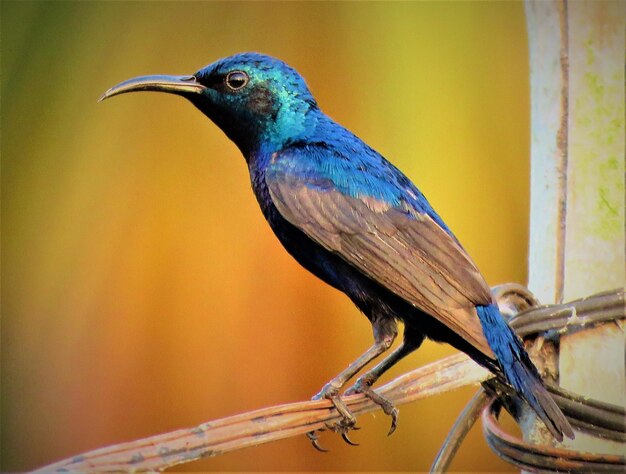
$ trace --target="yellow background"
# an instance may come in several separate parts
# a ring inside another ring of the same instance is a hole
[[[143,93],[95,102],[108,87],[133,76],[156,73],[187,74],[219,58],[251,49],[282,58],[303,74],[322,108],[401,168],[419,186],[473,256],[490,284],[525,280],[528,212],[529,142],[528,57],[523,3],[142,3],[2,2],[2,471],[28,469],[100,446],[150,435],[265,406],[309,398],[371,343],[370,326],[345,297],[302,270],[282,249],[261,216],[251,191],[243,158],[219,130],[181,97]],[[353,437],[361,447],[346,446],[336,435],[323,434],[321,442],[332,451],[324,455],[313,450],[303,436],[179,467],[186,470],[427,470],[450,426],[475,389],[468,389],[401,407],[399,429],[387,438],[388,418],[365,415]],[[452,468],[470,471],[512,469],[489,452],[477,427],[463,446]],[[429,343],[398,366],[384,380],[452,352],[448,347]]]

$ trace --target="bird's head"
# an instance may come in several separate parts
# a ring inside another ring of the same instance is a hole
[[[124,93],[138,91],[157,91],[181,95],[189,100],[223,130],[230,139],[234,141],[246,156],[262,147],[277,149],[303,136],[314,123],[308,112],[317,110],[317,105],[304,80],[295,70],[280,60],[257,53],[242,53],[219,60],[188,76],[141,76],[123,82],[109,89],[100,100]]]

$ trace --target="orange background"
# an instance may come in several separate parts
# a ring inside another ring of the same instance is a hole
[[[522,2],[431,3],[140,3],[6,2],[2,2],[2,471],[29,469],[97,447],[154,434],[261,407],[309,398],[371,343],[371,327],[346,298],[302,270],[280,246],[261,216],[251,191],[243,158],[219,130],[181,98],[160,94],[132,94],[101,103],[95,101],[109,87],[132,76],[155,73],[187,74],[221,57],[252,49],[282,58],[303,73],[322,108],[399,166],[417,183],[475,259],[490,284],[526,280],[529,161],[529,114],[528,55]],[[451,425],[475,389],[471,388],[401,407],[399,429],[387,439],[388,418],[366,414],[359,422],[363,429],[352,436],[362,446],[348,447],[336,435],[324,434],[321,443],[332,451],[324,455],[313,450],[303,436],[182,466],[178,470],[427,470]],[[454,470],[513,470],[489,452],[476,426],[453,465]],[[384,380],[452,352],[449,347],[430,343],[397,366]]]

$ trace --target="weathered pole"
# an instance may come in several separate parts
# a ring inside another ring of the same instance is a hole
[[[529,260],[529,288],[542,303],[560,303],[626,285],[625,254],[625,96],[626,4],[623,0],[569,1],[526,0],[526,11],[529,39],[531,79],[531,218]],[[626,407],[625,350],[625,326],[622,320],[561,336],[558,351],[558,377],[560,385],[582,395]],[[624,444],[595,438],[577,432],[575,441],[565,440],[564,445],[583,451],[622,454]],[[523,426],[524,436],[537,442],[547,442],[549,437],[535,426]]]

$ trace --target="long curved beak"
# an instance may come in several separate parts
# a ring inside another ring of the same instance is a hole
[[[172,93],[182,95],[203,93],[202,92],[206,87],[199,83],[194,76],[150,75],[152,76],[142,76],[130,79],[120,83],[106,91],[100,98],[99,102],[113,96],[125,93],[139,91],[154,91]]]

